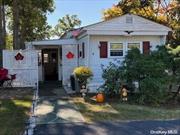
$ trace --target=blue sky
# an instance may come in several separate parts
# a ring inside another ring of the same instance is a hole
[[[98,22],[102,20],[102,14],[103,10],[109,8],[113,6],[111,5],[118,3],[119,0],[55,0],[55,6],[56,8],[54,12],[50,14],[49,13],[47,17],[48,19],[48,23],[53,26],[55,26],[56,25],[59,18],[61,18],[67,14],[73,15],[74,14],[78,15],[78,17],[82,22],[81,26],[82,26]]]

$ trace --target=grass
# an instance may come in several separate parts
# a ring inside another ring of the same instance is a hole
[[[10,99],[0,99],[0,135],[19,135],[23,134],[25,127],[25,122],[29,117],[30,108],[32,103],[32,96],[26,96],[22,98],[20,98],[14,97]]]
[[[161,108],[151,107],[136,105],[125,104],[119,101],[117,102],[107,103],[101,104],[89,102],[84,102],[84,100],[82,98],[77,97],[73,98],[73,100],[76,105],[85,118],[87,122],[102,121],[111,121],[130,120],[148,120],[163,119],[161,120],[170,119],[180,119],[180,108],[169,109],[165,108]]]

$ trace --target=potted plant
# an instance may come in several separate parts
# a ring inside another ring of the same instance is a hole
[[[75,76],[79,84],[79,88],[82,89],[83,88],[84,90],[84,86],[86,88],[88,82],[88,78],[89,80],[93,75],[91,69],[87,67],[81,66],[82,67],[78,67],[74,69],[73,73]]]

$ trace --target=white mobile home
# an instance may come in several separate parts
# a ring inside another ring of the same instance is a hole
[[[152,50],[156,49],[156,45],[165,45],[166,37],[171,29],[167,27],[162,25],[138,16],[130,14],[127,14],[122,16],[106,21],[101,22],[70,31],[64,34],[61,39],[56,40],[52,40],[36,41],[26,43],[26,46],[29,48],[35,49],[39,51],[39,81],[52,80],[58,80],[62,81],[63,85],[69,85],[70,81],[70,76],[72,73],[74,68],[78,66],[86,66],[91,68],[94,74],[93,79],[89,85],[91,88],[91,90],[95,90],[103,81],[102,76],[101,64],[106,65],[114,61],[118,60],[123,61],[127,51],[133,47],[138,47],[142,53],[147,53]]]

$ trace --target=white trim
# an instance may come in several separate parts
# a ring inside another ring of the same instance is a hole
[[[127,40],[126,45],[126,55],[128,51],[128,43],[136,43],[140,44],[140,52],[143,53],[142,41],[137,41],[133,42],[133,41],[128,42]]]
[[[108,42],[108,53],[107,51],[108,55],[108,58],[123,58],[125,55],[125,47],[123,42]],[[123,52],[123,56],[111,56],[110,53],[111,48],[110,50],[110,45],[114,43],[115,44],[122,44],[123,46],[123,50],[122,48]]]
[[[112,19],[99,22],[85,26],[83,29],[88,30],[88,31],[99,25],[101,25],[105,23],[112,23],[114,21],[118,20],[118,19],[123,17],[126,16],[132,16],[133,18],[136,17],[139,19],[144,20],[149,23],[154,23],[152,24],[159,26],[157,27],[163,28],[163,31],[172,31],[172,29],[166,26],[153,21],[140,16],[132,14],[126,14],[121,16],[113,18]],[[158,30],[157,31],[158,33]]]
[[[26,42],[26,44],[31,44],[33,46],[39,46],[52,45],[50,46],[57,45],[68,45],[73,44],[71,45],[77,44],[77,40],[73,38],[74,39],[66,39],[52,40],[43,40],[30,42]]]
[[[157,31],[159,30],[155,31],[145,31],[141,30],[143,31],[138,30],[134,30],[134,32],[130,34],[129,35],[125,32],[123,32],[127,30],[128,29],[124,30],[126,29],[122,30],[99,30],[95,29],[97,30],[89,30],[86,32],[90,35],[114,35],[112,36],[116,35],[120,35],[127,36],[127,35],[130,36],[128,35],[134,36],[156,36],[160,35],[159,36],[163,35],[167,35],[168,33],[168,31],[159,31],[161,30]]]

